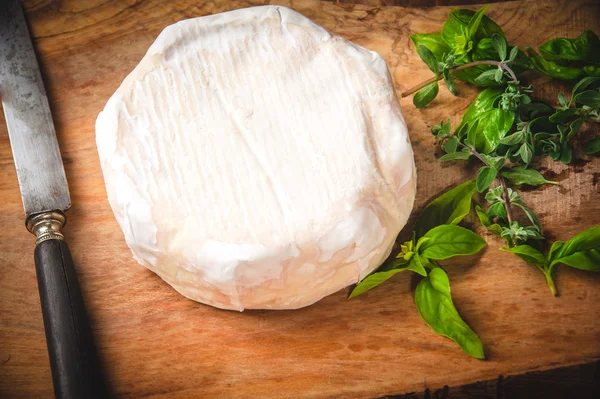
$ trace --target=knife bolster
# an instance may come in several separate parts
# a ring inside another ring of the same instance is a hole
[[[61,231],[66,222],[66,217],[61,211],[51,211],[30,216],[27,220],[26,225],[29,231],[36,236],[36,244],[39,244],[44,241],[52,239],[57,240],[64,240],[64,236]]]

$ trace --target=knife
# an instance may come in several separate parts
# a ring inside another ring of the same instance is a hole
[[[47,97],[22,8],[17,0],[1,0],[0,5],[0,93],[5,115],[24,208],[27,229],[36,236],[36,246],[34,256],[40,297],[55,394],[59,398],[86,398],[107,396],[81,293],[70,253],[61,230],[66,221],[65,213],[70,207],[70,197],[66,178]]]

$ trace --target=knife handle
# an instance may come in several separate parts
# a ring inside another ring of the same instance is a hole
[[[60,230],[66,220],[64,214],[56,211],[32,216],[27,223],[28,229],[36,235],[35,261],[37,278],[55,394],[56,398],[102,398],[108,395],[103,381],[102,374],[75,270],[69,249]]]

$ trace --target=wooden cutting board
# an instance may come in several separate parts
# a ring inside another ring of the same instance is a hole
[[[73,204],[65,232],[72,250],[108,380],[116,397],[375,397],[449,385],[457,385],[505,375],[593,361],[600,358],[600,276],[563,267],[556,275],[560,298],[551,297],[540,272],[515,257],[499,251],[500,241],[469,219],[490,244],[482,255],[446,264],[458,309],[486,344],[487,362],[469,358],[452,342],[433,333],[420,318],[413,303],[414,279],[407,273],[360,297],[347,302],[345,289],[310,307],[295,311],[248,311],[241,313],[218,310],[183,298],[155,275],[137,264],[132,258],[108,204],[95,145],[94,124],[98,112],[165,26],[183,19],[264,3],[240,0],[227,2],[107,0],[50,2],[30,0],[25,4],[42,67],[70,186]],[[48,397],[53,393],[33,263],[34,238],[25,230],[20,196],[4,120],[0,121],[0,288],[0,397]],[[382,54],[387,59],[398,93],[431,76],[409,45],[409,33],[439,31],[450,8],[418,9],[345,5],[307,1],[276,1],[294,8],[335,33]],[[571,167],[549,161],[543,164],[546,176],[562,184],[522,193],[525,199],[540,215],[550,238],[564,240],[593,225],[600,224],[599,160],[579,154]],[[494,4],[488,12],[503,28],[512,44],[537,46],[548,38],[578,35],[585,26],[600,34],[600,6],[594,1],[535,1]],[[409,128],[419,174],[415,214],[437,193],[474,176],[475,165],[447,165],[435,160],[436,147],[429,130],[434,123],[451,116],[455,122],[476,91],[461,86],[462,98],[452,98],[445,89],[432,106],[422,111],[414,109],[409,98],[401,101]],[[554,98],[558,88],[546,78],[536,79],[536,95]]]

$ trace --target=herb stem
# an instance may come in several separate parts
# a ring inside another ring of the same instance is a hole
[[[513,82],[517,82],[518,80],[514,72],[506,63],[502,62],[494,61],[490,60],[484,61],[478,61],[472,62],[465,64],[460,65],[449,68],[450,71],[455,72],[475,66],[480,65],[490,65],[497,66],[503,69],[510,75]],[[404,98],[420,90],[429,84],[433,83],[442,79],[444,77],[440,75],[437,75],[417,85],[412,88],[405,91],[401,94],[401,97]]]
[[[544,270],[544,274],[546,278],[547,283],[553,296],[557,296],[557,292],[556,287],[551,274],[551,268],[547,268],[549,269]]]
[[[508,188],[506,182],[504,178],[501,174],[497,174],[496,178],[500,181],[501,185],[503,188],[503,200],[504,206],[506,210],[509,226],[511,226],[514,219],[512,212],[512,208],[510,198],[508,192]],[[464,144],[459,141],[458,144],[460,146],[469,149],[470,153],[480,160],[483,164],[487,166],[492,166],[487,164],[478,152],[474,149]],[[515,243],[513,240],[513,246]]]

